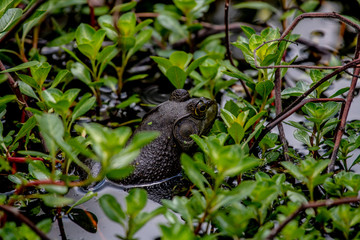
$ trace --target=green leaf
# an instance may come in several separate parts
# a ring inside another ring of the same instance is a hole
[[[21,70],[26,69],[33,66],[37,65],[40,63],[37,61],[30,61],[22,64],[20,64],[13,68],[8,69],[0,72],[1,73],[6,73],[13,72]]]
[[[186,77],[186,73],[182,69],[177,66],[171,66],[166,72],[166,76],[174,86],[178,89],[182,89],[185,83]]]
[[[100,206],[105,214],[109,219],[122,225],[125,218],[125,214],[122,209],[120,204],[117,201],[115,197],[109,194],[105,194],[99,198],[99,202]]]
[[[122,15],[121,16],[118,21],[117,24],[119,30],[121,35],[126,37],[133,36],[133,35],[135,32],[136,21],[136,17],[134,13],[133,12],[129,12]]]
[[[0,106],[6,105],[8,103],[12,101],[15,101],[17,99],[15,95],[6,95],[2,97],[0,97]]]
[[[248,39],[250,39],[252,35],[256,34],[256,32],[253,28],[246,26],[241,26],[241,28],[245,34]]]
[[[50,194],[52,195],[45,195],[41,196],[41,198],[47,206],[52,207],[63,207],[68,205],[74,202],[74,200],[70,198],[59,196],[61,195]]]
[[[47,78],[49,73],[51,69],[51,65],[49,63],[45,62],[46,63],[40,63],[36,65],[30,67],[31,73],[33,78],[37,83],[41,88],[43,84]]]
[[[136,1],[132,1],[130,2],[119,4],[113,7],[113,8],[110,12],[111,14],[115,12],[124,12],[128,11],[132,9],[136,6],[137,2]]]
[[[113,41],[114,41],[117,39],[118,35],[115,28],[114,29],[113,22],[113,17],[110,15],[103,15],[98,18],[98,22],[102,29],[104,29],[106,32],[107,37]]]
[[[43,8],[45,8],[47,4],[43,4],[43,5],[39,7],[37,11],[29,18],[28,19],[23,26],[23,30],[22,39],[24,41],[26,36],[33,27],[39,23],[43,16],[46,12],[46,9]]]
[[[133,95],[124,101],[120,103],[117,106],[116,104],[116,108],[123,109],[127,107],[133,103],[137,103],[140,102],[140,98],[138,94],[133,94]]]
[[[67,70],[63,70],[59,71],[54,80],[52,83],[50,88],[54,88],[59,84],[63,82],[65,82],[65,83],[70,80],[73,76],[72,76],[71,72],[70,72]]]
[[[93,41],[93,36],[94,36],[96,32],[94,28],[87,24],[81,23],[76,30],[75,34],[75,38],[78,45],[85,44],[89,43]]]
[[[61,46],[69,43],[74,40],[75,36],[75,32],[71,32],[62,35],[48,42],[46,45],[49,47]]]
[[[187,38],[187,32],[182,26],[177,19],[174,18],[170,16],[162,14],[160,14],[157,18],[158,22],[166,29],[170,31],[176,32],[182,38]]]
[[[9,8],[14,7],[14,5],[16,2],[17,1],[9,0],[4,0],[0,1],[0,17],[2,17]]]
[[[129,191],[129,195],[126,197],[126,201],[127,207],[126,211],[129,216],[135,216],[140,213],[141,210],[145,207],[147,200],[147,194],[146,190],[138,188],[134,188]]]
[[[265,81],[257,83],[255,89],[258,94],[263,97],[263,99],[267,98],[271,92],[274,87],[274,83],[272,81],[268,80]]]
[[[305,144],[310,147],[311,146],[309,134],[308,136],[307,132],[303,131],[304,130],[297,129],[294,133],[294,135],[295,139],[296,139],[301,142]]]
[[[30,86],[24,82],[20,81],[18,81],[18,83],[20,90],[23,94],[36,99],[39,101],[40,101],[40,100],[36,94],[35,93],[31,86]]]
[[[261,112],[256,114],[256,115],[252,117],[247,121],[245,126],[244,129],[245,131],[252,126],[263,116],[268,112],[265,111],[261,111]]]
[[[68,211],[67,209],[67,213],[69,213],[73,208],[82,204],[88,201],[94,197],[95,197],[99,194],[97,192],[93,193],[95,192],[90,191],[88,192],[82,197],[71,206],[71,209],[70,207]]]
[[[91,96],[90,94],[85,94],[81,99],[76,105],[73,111],[71,118],[71,122],[75,121],[77,118],[83,115],[91,109],[94,105],[96,101],[96,98]]]
[[[50,178],[50,172],[46,167],[42,161],[31,161],[29,164],[29,172],[31,176],[38,180],[46,180]]]
[[[22,16],[22,12],[24,12],[19,8],[11,8],[6,11],[6,12],[0,19],[0,33],[8,31],[13,24]]]
[[[36,125],[36,120],[34,116],[32,116],[23,124],[16,137],[14,141],[15,142],[16,142],[20,139],[28,134]]]
[[[290,162],[281,162],[281,166],[282,164],[290,173],[292,175],[296,178],[301,181],[304,181],[305,177],[300,171],[298,167],[292,163]]]
[[[88,69],[83,66],[84,65],[78,62],[76,62],[71,65],[71,69],[70,69],[72,74],[77,78],[87,85],[88,85],[92,82],[91,77],[91,75]]]
[[[200,65],[209,57],[205,55],[205,56],[199,58],[193,61],[186,70],[186,75],[188,75],[193,71]]]
[[[184,170],[186,174],[191,181],[193,183],[203,192],[205,193],[206,191],[205,185],[208,186],[209,186],[209,184],[205,177],[202,175],[200,169],[197,169],[194,161],[191,157],[186,154],[182,154],[181,157],[181,163]]]
[[[173,66],[177,66],[183,70],[185,70],[185,69],[190,62],[192,58],[192,54],[181,51],[176,51],[171,54],[169,59]]]
[[[56,140],[60,143],[63,139],[64,133],[64,127],[62,122],[59,117],[55,114],[47,114],[37,115],[36,113],[35,117],[39,124],[39,128],[44,138],[46,144],[50,152],[50,153],[55,154],[57,148],[55,143],[54,140]]]
[[[225,123],[228,128],[231,127],[231,126],[234,122],[236,118],[235,117],[231,112],[225,109],[221,109],[221,116]]]
[[[165,74],[166,74],[166,72],[172,65],[172,63],[167,59],[162,57],[152,56],[150,58],[155,61],[158,65],[159,69]]]
[[[154,21],[151,19],[147,19],[143,21],[138,24],[135,28],[135,33],[136,33],[141,30],[145,27],[152,23]]]
[[[136,39],[135,45],[130,49],[127,56],[129,57],[136,53],[145,43],[149,41],[152,35],[152,29],[147,29],[142,31],[136,36],[135,40]]]
[[[29,85],[37,90],[39,90],[39,86],[37,82],[31,77],[27,75],[23,74],[17,74],[17,75],[20,79],[22,81]]]
[[[228,127],[228,132],[230,135],[234,140],[236,144],[240,144],[240,143],[243,138],[245,133],[244,129],[241,125],[241,124],[237,122],[233,122],[229,128]]]

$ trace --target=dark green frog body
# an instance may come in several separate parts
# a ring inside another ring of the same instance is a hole
[[[217,105],[215,101],[204,98],[190,98],[189,93],[183,89],[178,89],[173,92],[169,100],[159,105],[146,114],[141,123],[134,133],[148,130],[160,132],[160,136],[141,150],[140,154],[133,163],[134,171],[130,176],[125,179],[121,180],[121,183],[130,185],[145,184],[162,180],[176,175],[181,172],[180,156],[182,152],[189,152],[195,144],[189,135],[194,134],[201,135],[206,133],[211,127],[217,115]]]

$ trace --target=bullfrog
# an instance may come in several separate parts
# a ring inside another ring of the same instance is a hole
[[[162,103],[147,113],[144,117],[138,128],[134,132],[134,134],[141,131],[159,131],[160,135],[154,141],[142,148],[139,155],[133,163],[134,169],[133,173],[125,179],[121,180],[121,184],[127,185],[148,184],[175,176],[181,172],[180,156],[182,152],[188,152],[192,150],[195,144],[190,135],[194,134],[201,135],[206,134],[213,124],[217,114],[217,105],[215,101],[203,97],[197,98],[191,98],[188,92],[183,89],[177,89],[171,93],[169,100]]]

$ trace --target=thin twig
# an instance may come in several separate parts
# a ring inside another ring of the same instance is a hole
[[[14,24],[11,28],[0,40],[0,46],[12,36],[22,25],[26,20],[28,20],[31,15],[39,8],[41,4],[45,2],[45,0],[37,0],[39,1],[35,2],[33,6],[24,14],[22,16],[19,21]]]
[[[224,7],[225,13],[224,17],[225,27],[225,32],[226,36],[225,39],[227,54],[227,56],[232,66],[235,66],[233,67],[237,68],[232,58],[232,54],[230,49],[230,45],[229,26],[229,10],[230,0],[226,0],[225,3],[225,9]],[[245,91],[246,95],[248,99],[251,99],[251,95],[246,85],[242,79],[239,79],[241,84]]]
[[[282,110],[281,91],[282,80],[281,77],[281,70],[276,68],[275,73],[275,107],[276,115],[278,115],[280,114]],[[281,121],[278,125],[280,140],[283,146],[283,154],[286,161],[290,161],[290,158],[288,154],[288,147],[284,129],[282,124]]]
[[[341,140],[341,138],[345,130],[345,126],[346,124],[347,118],[354,95],[355,88],[358,80],[358,76],[360,72],[360,68],[354,68],[353,76],[344,107],[343,110],[342,116],[340,120],[340,122],[338,126],[334,141],[334,146],[332,154],[330,158],[330,164],[328,165],[327,172],[333,172],[334,170],[335,163]],[[360,34],[358,34],[357,39],[357,43],[356,47],[355,58],[360,58]]]
[[[10,206],[4,205],[0,205],[0,210],[12,215],[14,217],[24,223],[42,239],[45,240],[50,240],[50,238],[46,236],[46,234],[41,231],[37,226],[26,217],[18,211],[19,210],[15,208]]]
[[[6,73],[6,74],[8,78],[8,83],[13,92],[17,98],[18,101],[22,106],[27,107],[28,107],[28,105],[21,92],[20,91],[19,87],[15,80],[12,77],[10,73]],[[0,61],[0,69],[1,71],[5,71],[6,69],[1,60]],[[29,118],[34,115],[29,111],[25,110],[26,114],[28,117]]]
[[[337,199],[333,200],[333,199],[322,200],[314,202],[310,202],[306,204],[303,204],[290,215],[280,224],[272,230],[268,236],[267,235],[266,240],[270,240],[274,239],[277,234],[280,233],[283,228],[301,212],[307,209],[312,208],[325,207],[330,207],[345,204],[352,203],[360,201],[360,197],[349,197],[347,198]]]

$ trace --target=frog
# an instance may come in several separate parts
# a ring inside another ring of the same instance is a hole
[[[208,133],[216,118],[218,111],[217,103],[213,100],[203,97],[195,98],[191,98],[189,92],[184,89],[177,89],[172,92],[168,101],[162,103],[145,114],[142,121],[134,132],[134,135],[139,132],[144,131],[157,131],[161,134],[155,140],[141,149],[139,154],[132,164],[134,170],[131,175],[119,181],[124,185],[133,185],[146,184],[155,182],[170,178],[177,175],[181,172],[181,166],[180,157],[183,152],[189,153],[197,146],[191,136],[195,134],[200,136]]]

